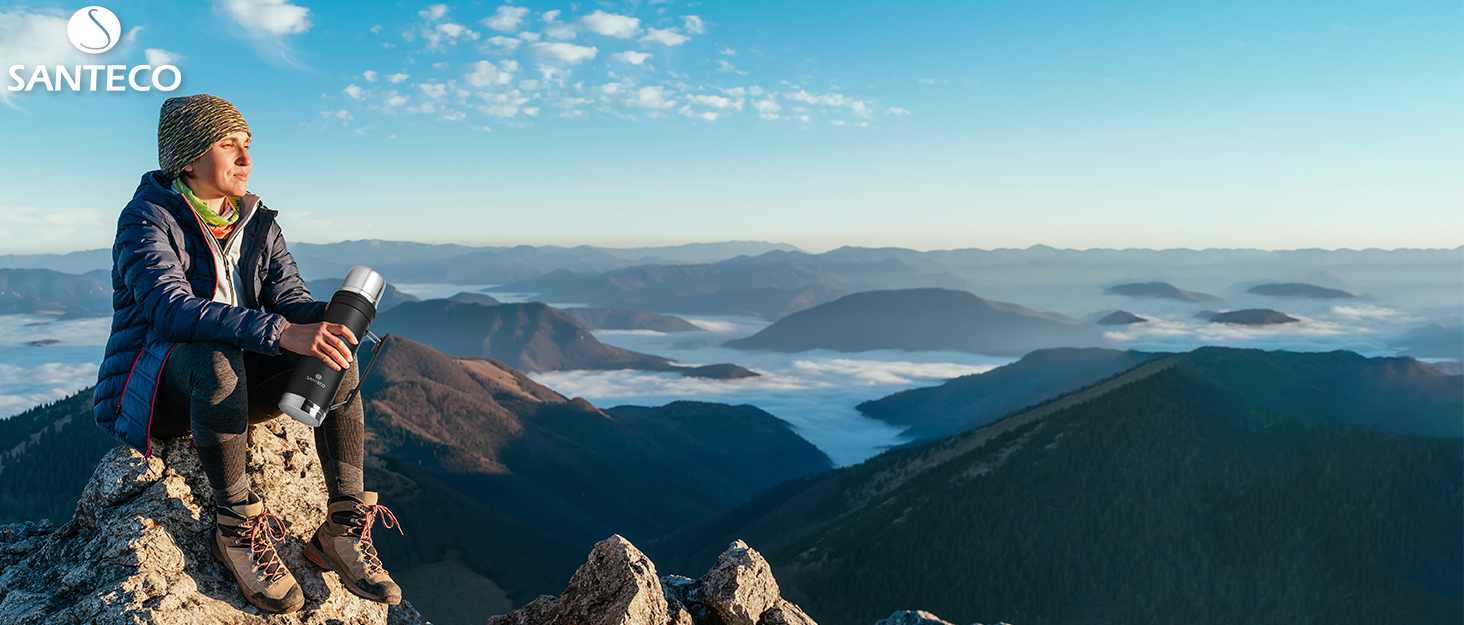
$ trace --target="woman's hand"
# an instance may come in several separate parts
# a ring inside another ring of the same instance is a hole
[[[347,326],[337,323],[322,322],[313,324],[291,324],[287,323],[281,334],[280,345],[283,349],[305,356],[314,356],[338,372],[349,367],[352,356],[349,346],[341,339],[342,335],[353,344],[359,344],[358,340]]]

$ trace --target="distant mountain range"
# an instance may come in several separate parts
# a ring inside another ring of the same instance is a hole
[[[1197,318],[1204,319],[1214,323],[1220,323],[1256,326],[1275,325],[1300,322],[1300,320],[1279,311],[1268,309],[1245,309],[1223,312],[1216,312],[1206,311],[1196,314]]]
[[[1399,354],[1423,358],[1449,358],[1457,361],[1464,360],[1464,327],[1446,328],[1438,324],[1429,324],[1409,331],[1392,342],[1392,346],[1399,349]]]
[[[559,309],[565,314],[576,319],[588,329],[621,330],[649,330],[667,333],[694,331],[701,331],[702,328],[683,319],[669,315],[661,315],[633,309],[608,308],[571,307]]]
[[[1286,298],[1341,299],[1357,298],[1357,296],[1343,290],[1327,288],[1311,284],[1301,283],[1275,283],[1257,285],[1250,288],[1245,292],[1261,295]]]
[[[1118,310],[1094,322],[1099,325],[1127,325],[1139,323],[1145,323],[1150,320],[1145,318],[1124,310]]]
[[[112,311],[110,271],[94,271],[81,275],[68,274],[46,269],[0,269],[0,314],[60,314],[73,317],[82,316],[111,315]]]
[[[1108,288],[1107,293],[1129,297],[1152,298],[1158,298],[1189,302],[1199,302],[1220,301],[1218,297],[1209,294],[1186,291],[1166,282],[1159,282],[1119,284]]]
[[[389,333],[414,340],[453,356],[494,358],[521,370],[533,372],[582,369],[595,370],[631,369],[678,372],[688,376],[731,378],[756,376],[755,372],[733,365],[694,367],[678,365],[664,358],[602,344],[575,318],[542,302],[515,303],[492,306],[442,299],[402,304],[380,314],[371,328],[378,335]]]
[[[986,300],[968,292],[947,289],[927,288],[857,293],[789,315],[750,337],[726,342],[727,347],[788,352],[822,349],[851,352],[885,349],[916,350],[955,350],[994,355],[1020,355],[1035,349],[1066,346],[1085,347],[1102,343],[1101,333],[1094,327],[1060,315],[1035,311],[1016,305]]]
[[[894,450],[861,464],[784,483],[710,519],[652,544],[646,552],[673,568],[708,562],[731,535],[763,546],[785,594],[821,623],[861,624],[902,606],[923,606],[959,624],[982,618],[1018,623],[1135,622],[1235,623],[1284,622],[1371,623],[1457,623],[1464,608],[1464,499],[1464,458],[1458,453],[1464,433],[1464,376],[1448,376],[1409,358],[1364,358],[1348,352],[1302,353],[1206,348],[1147,361],[1129,371],[975,430]],[[981,402],[993,386],[947,391],[946,403]]]
[[[955,378],[939,386],[906,390],[880,399],[863,402],[856,407],[862,414],[897,425],[909,426],[904,434],[917,440],[941,437],[977,428],[1056,397],[1105,380],[1163,355],[1152,353],[1091,348],[1085,349],[1061,348],[1033,351],[1014,363],[983,373]]]
[[[345,278],[327,278],[307,281],[306,285],[314,299],[318,301],[330,301],[334,294],[343,284]],[[394,284],[388,283],[377,306],[378,313],[388,310],[403,303],[420,301],[419,297],[400,291]]]
[[[652,248],[536,247],[475,247],[372,240],[319,245],[297,244],[290,247],[307,278],[343,275],[353,265],[364,264],[379,270],[393,283],[451,283],[479,285],[514,283],[514,292],[535,295],[546,302],[636,309],[669,314],[751,314],[770,320],[853,292],[928,287],[973,291],[994,299],[1077,315],[1110,306],[1092,286],[1117,284],[1128,276],[1162,274],[1163,284],[1185,284],[1190,291],[1165,291],[1171,296],[1258,286],[1251,276],[1293,277],[1280,284],[1344,286],[1351,293],[1365,292],[1389,306],[1424,312],[1427,321],[1443,323],[1464,314],[1464,293],[1457,276],[1464,249],[1400,250],[1062,250],[1040,245],[1024,249],[914,251],[909,249],[845,247],[813,255],[782,244],[742,242]],[[0,255],[0,267],[50,269],[74,273],[110,269],[110,252],[104,249],[61,255]]]

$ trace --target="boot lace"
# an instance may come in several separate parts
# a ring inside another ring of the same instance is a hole
[[[235,541],[235,545],[248,545],[251,559],[255,564],[267,587],[271,586],[289,573],[276,553],[274,546],[285,539],[287,532],[283,519],[267,511],[258,515],[247,519],[238,526],[239,537]]]
[[[379,515],[384,528],[395,528],[404,536],[404,532],[393,513],[385,506],[377,504],[373,505],[355,504],[354,511],[356,515],[352,520],[357,523],[347,528],[346,533],[359,538],[358,544],[361,552],[365,557],[365,567],[367,575],[379,572],[385,572],[385,568],[379,557],[372,541],[371,531],[374,524]]]

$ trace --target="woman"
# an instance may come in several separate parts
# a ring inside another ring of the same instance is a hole
[[[246,472],[248,425],[281,416],[276,406],[296,362],[302,357],[318,358],[335,370],[347,369],[337,402],[356,386],[357,373],[347,341],[358,341],[344,325],[322,322],[327,303],[313,301],[296,268],[272,212],[245,188],[252,166],[248,125],[235,107],[221,98],[204,94],[165,101],[158,127],[159,171],[148,172],[119,217],[112,271],[114,318],[94,397],[97,424],[116,438],[150,456],[152,439],[191,435],[214,494],[216,522],[210,551],[233,575],[246,599],[264,611],[278,613],[297,611],[304,603],[303,593],[273,547],[284,535],[283,524],[251,490]],[[336,571],[351,592],[382,603],[399,604],[401,592],[382,566],[371,540],[371,527],[379,515],[388,528],[396,519],[362,483],[364,424],[360,399],[333,413],[313,432],[329,492],[328,517],[306,547],[306,556],[316,564]]]

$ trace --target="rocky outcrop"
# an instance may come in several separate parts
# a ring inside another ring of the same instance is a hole
[[[922,610],[905,610],[895,612],[887,618],[876,621],[875,625],[956,625],[933,614]],[[994,625],[1008,625],[1004,623],[998,623]]]
[[[304,542],[324,520],[327,495],[310,428],[283,417],[251,428],[249,471],[255,492],[261,495],[269,509],[286,521],[289,535],[277,549],[305,592],[306,604],[298,613],[268,617],[244,600],[231,576],[210,556],[207,540],[212,528],[212,494],[189,438],[155,441],[151,458],[122,445],[104,456],[82,494],[73,518],[62,526],[28,523],[0,527],[0,623],[20,625],[155,623],[161,625],[203,623],[239,624],[278,623],[361,625],[384,623],[407,625],[422,622],[408,602],[391,607],[357,598],[342,586],[336,574],[315,568],[303,558]]]
[[[783,599],[766,559],[741,541],[733,542],[710,571],[699,580],[673,575],[658,578],[654,563],[627,540],[617,534],[595,545],[586,564],[575,573],[564,593],[558,597],[542,596],[524,607],[489,620],[487,625],[539,625],[549,623],[576,623],[582,625],[818,625],[796,605]]]

